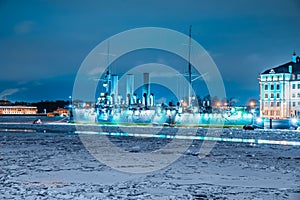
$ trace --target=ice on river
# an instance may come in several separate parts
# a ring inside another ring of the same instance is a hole
[[[95,159],[85,147],[77,134],[21,132],[0,132],[0,199],[296,199],[300,199],[300,146],[240,143],[236,142],[217,142],[210,153],[203,158],[199,158],[198,153],[203,141],[193,141],[189,149],[182,154],[178,160],[159,170],[147,173],[127,173],[113,169]],[[161,148],[168,143],[171,139],[155,138],[115,137],[109,136],[110,141],[119,147],[131,153],[148,152]],[[283,138],[298,141],[298,131],[263,131],[245,132],[241,130],[227,131],[225,135],[229,134],[233,137],[241,137],[246,134],[248,138],[259,137],[277,140]],[[111,157],[117,156],[111,153]]]

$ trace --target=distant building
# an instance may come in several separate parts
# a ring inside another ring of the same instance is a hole
[[[61,108],[59,108],[53,112],[55,114],[53,115],[65,116],[65,117],[69,115],[69,109]]]
[[[260,95],[260,111],[261,117],[267,118],[278,119],[282,119],[292,117],[300,117],[300,57],[294,52],[292,56],[292,61],[273,68],[271,68],[263,72],[259,75]]]
[[[17,106],[13,105],[13,103],[7,100],[5,96],[3,100],[0,100],[0,115],[18,114],[37,114],[37,107],[33,106]]]
[[[31,106],[0,106],[0,115],[18,114],[37,114],[37,107]]]

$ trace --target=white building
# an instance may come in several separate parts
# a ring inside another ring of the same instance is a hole
[[[267,118],[278,119],[282,119],[290,117],[300,117],[300,57],[294,52],[292,57],[292,61],[276,67],[269,69],[265,71],[259,75],[260,93],[260,111],[261,117]]]

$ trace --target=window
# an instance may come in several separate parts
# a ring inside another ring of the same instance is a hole
[[[293,102],[292,105],[294,108],[296,106],[296,102]]]
[[[274,106],[274,102],[270,102],[270,106],[273,107]]]
[[[265,106],[267,107],[268,106],[268,102],[265,102]]]
[[[277,93],[276,95],[276,99],[277,97],[279,100],[280,96],[280,93]]]
[[[292,89],[295,89],[296,87],[296,85],[294,84],[292,84]]]
[[[273,90],[274,90],[274,85],[272,84],[270,89]]]
[[[300,106],[300,102],[298,102],[298,106]]]
[[[293,92],[292,97],[293,98],[297,97],[296,96]]]
[[[299,94],[298,92],[297,97],[300,98],[300,93]]]
[[[271,93],[271,98],[274,98],[274,93]]]
[[[268,90],[268,86],[269,85],[265,84],[265,90]]]
[[[268,98],[268,93],[265,93],[265,98]]]
[[[277,84],[276,86],[276,90],[280,90],[280,84]]]
[[[297,88],[300,89],[300,84],[299,85],[298,83]]]
[[[297,74],[297,78],[299,81],[300,77],[300,74]]]
[[[276,102],[276,106],[279,107],[280,106],[280,102]]]

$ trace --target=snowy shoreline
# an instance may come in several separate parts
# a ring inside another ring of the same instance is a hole
[[[173,127],[151,126],[145,126],[133,125],[129,126],[121,125],[88,124],[78,124],[59,122],[61,123],[53,122],[48,122],[40,124],[25,123],[19,122],[14,123],[10,122],[0,122],[0,131],[8,131],[13,130],[42,132],[43,133],[49,132],[60,133],[94,132],[121,133],[152,134],[165,134],[172,135],[176,134],[202,136],[209,136],[224,137],[233,138],[256,139],[266,140],[287,141],[296,141],[298,144],[300,141],[300,131],[296,130],[272,129],[265,129],[245,130],[238,128],[212,128],[190,127]]]

